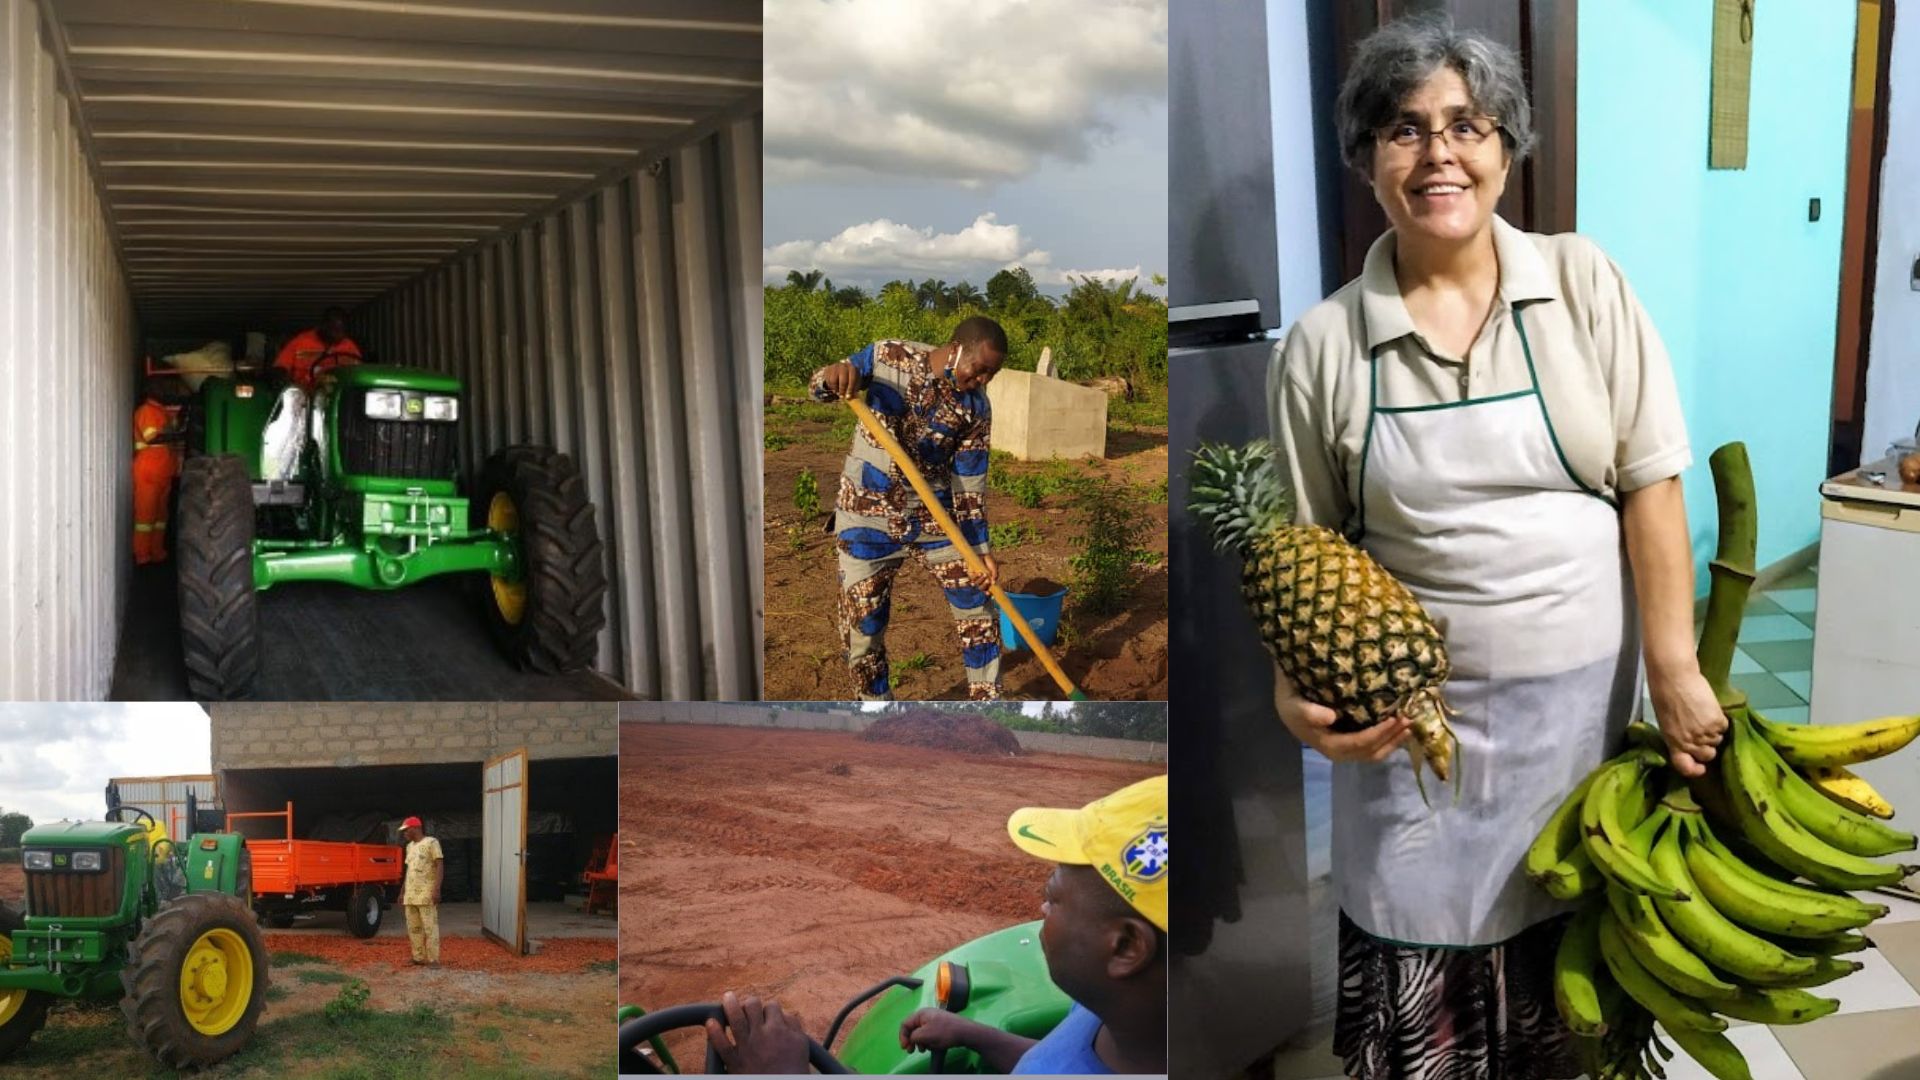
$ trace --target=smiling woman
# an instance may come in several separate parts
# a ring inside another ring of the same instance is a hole
[[[1267,385],[1272,438],[1300,522],[1340,529],[1408,588],[1445,633],[1463,780],[1457,801],[1428,810],[1411,772],[1393,762],[1407,729],[1394,725],[1337,733],[1332,713],[1276,669],[1276,710],[1289,732],[1333,761],[1333,881],[1340,916],[1335,1045],[1351,1077],[1558,1077],[1578,1074],[1547,978],[1562,929],[1561,908],[1519,873],[1522,850],[1560,796],[1606,756],[1637,709],[1643,647],[1650,695],[1679,767],[1690,775],[1712,756],[1724,723],[1692,656],[1692,564],[1678,475],[1692,460],[1667,354],[1649,318],[1615,264],[1582,236],[1525,234],[1496,212],[1510,179],[1535,142],[1520,57],[1488,37],[1431,17],[1391,22],[1360,43],[1335,103],[1342,160],[1365,181],[1391,227],[1370,246],[1359,278],[1301,316],[1275,350]],[[1340,597],[1335,606],[1359,611],[1365,597]]]

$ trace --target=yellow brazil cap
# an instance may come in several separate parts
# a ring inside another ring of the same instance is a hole
[[[1091,866],[1142,915],[1163,931],[1167,929],[1167,893],[1168,824],[1167,777],[1163,775],[1135,783],[1078,809],[1022,808],[1009,817],[1008,830],[1012,841],[1026,853],[1057,863]]]

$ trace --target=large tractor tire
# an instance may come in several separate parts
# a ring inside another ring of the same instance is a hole
[[[179,898],[148,919],[137,938],[129,945],[128,961],[120,976],[124,994],[121,1005],[131,1036],[165,1067],[181,1070],[205,1068],[231,1057],[250,1042],[264,1007],[269,983],[268,957],[262,933],[248,908],[239,898],[215,893],[196,893]]]
[[[175,537],[181,636],[190,692],[199,700],[226,700],[244,695],[254,683],[260,664],[258,604],[253,575],[254,510],[250,480],[244,462],[237,454],[188,458],[181,472],[179,507]]]
[[[378,933],[388,905],[384,894],[378,886],[363,885],[356,888],[349,899],[346,913],[348,930],[354,937],[364,939],[373,937]]]
[[[50,995],[39,991],[17,990],[0,992],[0,1062],[5,1060],[26,1046],[34,1034],[44,1026],[52,999]],[[23,915],[0,903],[0,968],[4,968],[12,953],[10,934],[24,925]]]
[[[522,554],[519,581],[490,577],[484,598],[490,630],[507,655],[520,667],[549,675],[589,668],[596,656],[598,635],[605,626],[606,569],[594,511],[577,468],[570,457],[546,447],[515,446],[495,454],[485,465],[479,497],[472,502],[474,526],[517,536]]]

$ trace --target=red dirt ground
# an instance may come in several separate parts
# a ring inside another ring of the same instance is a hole
[[[1006,837],[1006,819],[1013,810],[1030,805],[1078,806],[1161,770],[1158,766],[1055,755],[987,756],[862,741],[851,734],[624,722],[621,729],[621,1002],[649,1008],[715,1001],[728,989],[778,998],[818,1039],[846,999],[889,975],[909,973],[954,945],[1011,924],[1038,918],[1041,891],[1052,866],[1020,853]],[[702,1037],[685,1032],[668,1043],[685,1067],[702,1060]]]
[[[765,455],[765,700],[847,700],[858,695],[847,670],[835,616],[838,588],[834,541],[825,531],[850,438],[830,434],[840,408],[821,406],[800,419],[768,417],[769,435],[791,441]],[[1143,493],[1138,512],[1150,520],[1145,545],[1161,557],[1158,566],[1138,568],[1139,582],[1125,611],[1094,623],[1075,615],[1070,594],[1066,624],[1067,644],[1056,646],[1056,659],[1069,678],[1093,699],[1165,701],[1168,681],[1167,503],[1148,501],[1144,490],[1169,476],[1165,430],[1109,431],[1107,459],[1078,466],[1133,485]],[[898,671],[893,690],[899,700],[962,700],[968,696],[958,642],[943,594],[918,563],[903,568],[896,580],[887,644],[890,659],[897,663],[924,656],[923,666]],[[1036,508],[1024,508],[1004,493],[988,495],[988,519],[996,526],[1024,525],[1040,538],[994,552],[1004,580],[1012,584],[1035,578],[1071,582],[1069,561],[1079,528],[1064,496],[1049,496]],[[1065,696],[1030,650],[1007,653],[1002,662],[1002,696],[1019,700],[1060,700]],[[803,467],[811,470],[819,485],[823,514],[806,522],[793,505],[794,482]],[[1045,471],[1041,462],[994,466],[1021,474]]]
[[[542,939],[540,953],[518,958],[499,945],[484,938],[442,938],[440,944],[441,969],[498,973],[578,973],[591,963],[615,961],[617,954],[616,942],[604,939],[560,938]],[[290,952],[318,956],[339,966],[354,968],[381,966],[397,968],[410,966],[410,945],[405,939],[383,938],[357,939],[347,935],[303,935],[266,933],[268,952]]]
[[[25,887],[24,872],[21,866],[16,862],[0,864],[0,900],[16,906],[20,905],[24,900]]]

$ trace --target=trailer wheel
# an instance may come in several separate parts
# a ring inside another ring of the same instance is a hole
[[[594,511],[577,468],[571,457],[546,447],[518,446],[502,450],[487,461],[478,498],[472,501],[473,525],[516,537],[520,547],[519,580],[489,577],[486,604],[489,626],[497,642],[518,666],[549,675],[588,668],[596,657],[598,636],[605,625],[606,569]]]
[[[189,691],[200,700],[223,700],[240,696],[250,689],[258,673],[260,654],[257,595],[253,577],[254,508],[250,481],[243,460],[235,454],[189,458],[180,472],[179,513],[176,528],[179,617]]]
[[[52,999],[47,993],[29,990],[0,991],[0,1060],[4,1060],[26,1046],[33,1035],[44,1026]],[[23,915],[0,903],[0,968],[4,968],[12,955],[11,933],[24,925]]]
[[[363,885],[356,888],[349,900],[347,908],[347,920],[348,930],[354,937],[364,939],[373,937],[378,933],[386,910],[385,899],[378,887]]]
[[[239,898],[215,893],[190,894],[159,909],[128,947],[128,960],[120,975],[124,995],[120,1006],[133,1039],[167,1067],[179,1070],[206,1068],[239,1052],[251,1039],[263,1009],[269,982],[268,957],[259,926]]]

